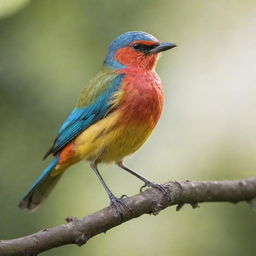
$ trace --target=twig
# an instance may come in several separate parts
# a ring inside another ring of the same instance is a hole
[[[4,240],[0,241],[0,256],[34,256],[42,252],[50,249],[68,244],[76,244],[80,246],[84,244],[91,238],[96,235],[106,231],[127,221],[147,213],[151,213],[155,215],[168,206],[177,205],[178,210],[185,204],[190,204],[195,208],[199,202],[227,202],[236,203],[242,201],[250,201],[256,197],[256,177],[246,179],[227,181],[182,182],[170,182],[165,185],[172,199],[171,201],[166,201],[165,197],[161,192],[156,189],[149,189],[137,195],[124,199],[125,204],[132,210],[132,213],[128,211],[125,213],[122,220],[113,207],[107,207],[88,216],[80,219],[72,217],[66,219],[67,223],[53,228],[43,230],[33,234],[16,239],[10,240]]]

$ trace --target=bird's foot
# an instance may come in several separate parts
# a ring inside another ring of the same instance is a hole
[[[167,189],[166,189],[164,185],[158,184],[154,182],[147,181],[140,189],[140,192],[143,192],[143,190],[146,186],[147,187],[155,188],[161,191],[164,195],[164,197],[168,200],[166,201],[171,201],[172,199],[171,195],[170,194]]]
[[[124,201],[123,200],[124,197],[128,197],[125,195],[124,195],[120,198],[118,198],[113,195],[110,198],[111,204],[115,209],[117,213],[121,220],[125,219],[124,218],[124,214],[127,212],[129,212],[131,214],[133,213],[130,207],[126,205]]]

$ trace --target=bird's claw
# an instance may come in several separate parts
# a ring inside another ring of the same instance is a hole
[[[147,187],[147,186],[146,182],[140,189],[140,192],[143,192],[143,189]]]
[[[155,188],[159,190],[163,193],[167,200],[167,201],[171,201],[172,199],[172,197],[171,197],[169,192],[168,191],[165,187],[164,185],[158,184],[154,182],[148,182],[150,181],[146,182],[145,183],[140,189],[140,192],[143,192],[143,188],[148,187]]]
[[[128,211],[131,215],[133,213],[130,207],[126,205],[122,199],[125,197],[127,197],[126,195],[122,195],[122,197],[120,198],[116,198],[118,197],[113,196],[110,198],[111,202],[111,207],[112,205],[115,209],[121,220],[125,219],[124,218],[124,214]]]

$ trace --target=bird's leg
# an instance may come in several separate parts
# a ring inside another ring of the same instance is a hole
[[[111,206],[112,204],[118,213],[121,219],[123,219],[123,214],[127,209],[130,213],[131,211],[131,209],[123,202],[122,197],[120,198],[115,197],[114,195],[109,188],[103,179],[103,178],[99,172],[97,166],[96,162],[94,161],[93,160],[90,164],[91,167],[95,173],[102,184],[105,190],[106,191],[111,202]]]
[[[124,161],[120,161],[115,163],[121,168],[135,176],[141,180],[145,183],[140,189],[140,192],[142,192],[142,189],[145,187],[150,187],[155,188],[159,190],[163,193],[166,198],[167,196],[168,201],[171,200],[170,196],[167,189],[162,185],[151,181],[140,175],[134,171],[128,168],[123,162]]]

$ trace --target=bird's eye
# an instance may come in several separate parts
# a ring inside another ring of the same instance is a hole
[[[159,45],[159,44],[148,45],[140,43],[135,43],[132,45],[133,49],[134,49],[139,52],[144,52],[142,53],[146,54],[152,49]]]
[[[137,50],[141,48],[141,44],[137,43],[135,43],[134,45],[133,43],[133,48]]]

